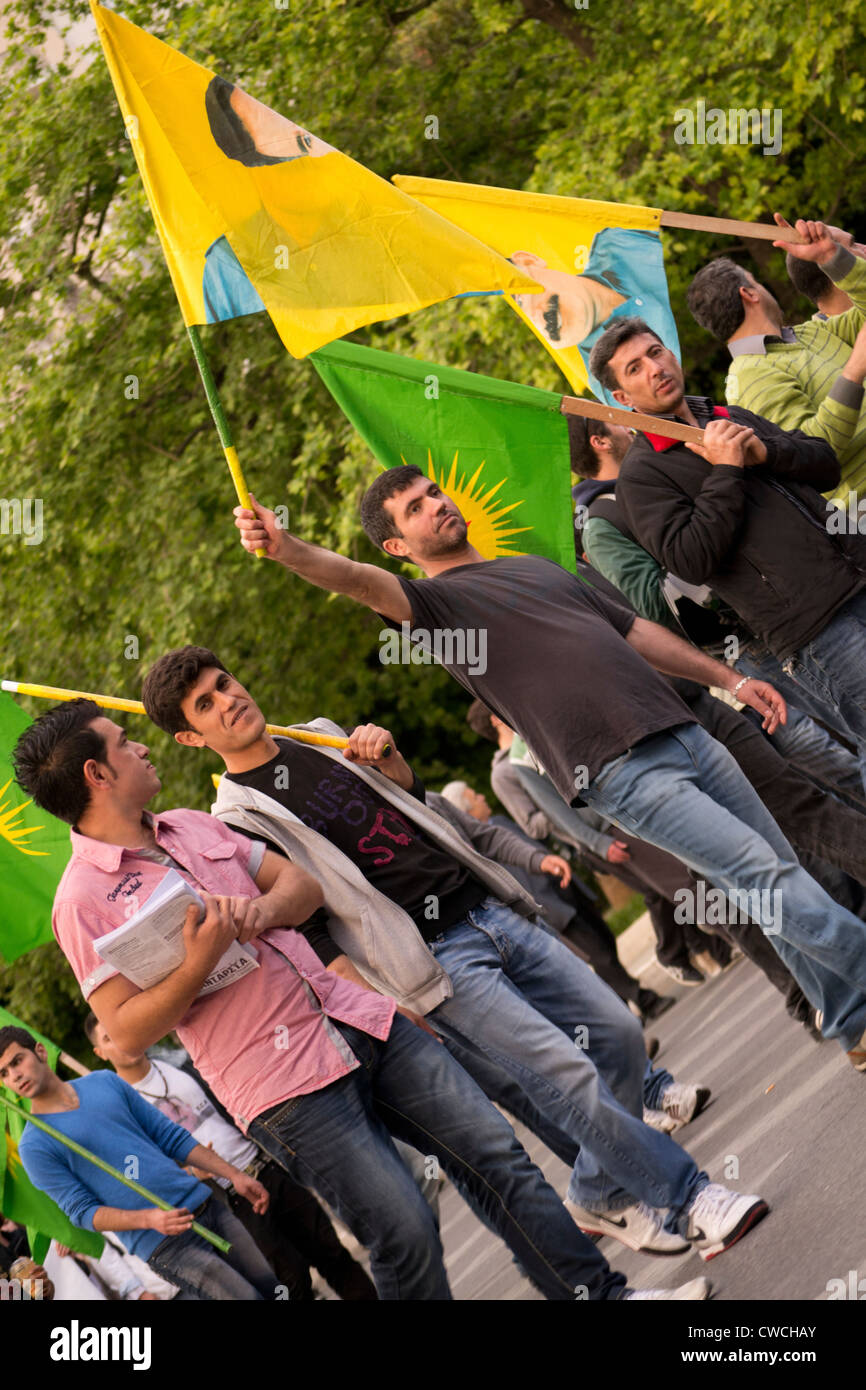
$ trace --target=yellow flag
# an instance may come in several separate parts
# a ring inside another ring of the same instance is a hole
[[[547,348],[574,389],[581,393],[588,383],[599,398],[614,402],[588,372],[590,350],[612,319],[634,315],[645,319],[672,351],[679,352],[676,328],[670,308],[659,233],[661,209],[395,175],[393,181],[398,187],[516,263],[543,286],[543,291],[509,295],[509,302]]]
[[[192,326],[267,309],[288,351],[298,358],[366,323],[397,316],[462,292],[539,288],[531,278],[494,252],[345,155],[161,41],[91,0],[97,28],[185,322]]]

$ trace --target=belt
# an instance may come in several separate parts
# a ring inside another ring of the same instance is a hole
[[[268,1155],[261,1154],[257,1154],[243,1170],[245,1174],[253,1178],[257,1179],[262,1171],[271,1161]]]

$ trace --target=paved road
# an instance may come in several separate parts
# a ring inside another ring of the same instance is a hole
[[[866,1299],[866,1209],[860,1187],[866,1143],[866,1076],[853,1072],[836,1043],[815,1044],[803,1028],[788,1020],[781,997],[748,961],[740,961],[722,976],[696,989],[677,988],[649,959],[644,936],[633,931],[624,952],[645,983],[678,997],[678,1004],[650,1028],[663,1044],[659,1059],[678,1080],[700,1081],[712,1087],[713,1099],[703,1114],[677,1135],[711,1177],[743,1192],[759,1192],[771,1205],[770,1215],[734,1248],[706,1264],[696,1255],[658,1257],[636,1254],[608,1238],[601,1245],[608,1259],[637,1287],[671,1286],[703,1272],[713,1279],[715,1298],[729,1300],[826,1300],[828,1281],[864,1278],[861,1296]],[[442,1196],[442,1226],[447,1265],[456,1300],[531,1300],[541,1297],[517,1271],[506,1249],[478,1222],[454,1190],[447,1187]],[[567,1189],[567,1169],[533,1136],[518,1129],[526,1148],[561,1194]]]

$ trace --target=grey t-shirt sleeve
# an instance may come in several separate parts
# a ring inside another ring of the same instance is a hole
[[[588,599],[602,616],[607,619],[621,636],[626,637],[637,617],[636,612],[603,576],[594,573],[591,579],[579,573],[578,577],[586,587]]]

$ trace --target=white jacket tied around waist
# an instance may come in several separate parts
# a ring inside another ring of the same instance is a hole
[[[313,875],[322,886],[330,936],[372,986],[414,1011],[425,1015],[452,994],[450,980],[434,958],[410,915],[370,884],[361,871],[342,851],[267,794],[222,777],[211,813],[231,826],[268,839],[281,848],[293,862]],[[368,783],[383,800],[390,802],[442,849],[452,854],[497,898],[525,917],[541,914],[538,904],[507,871],[475,851],[441,816],[376,770],[349,763],[338,749],[323,747],[317,750]],[[343,737],[346,732],[331,721],[318,719],[297,728]]]

